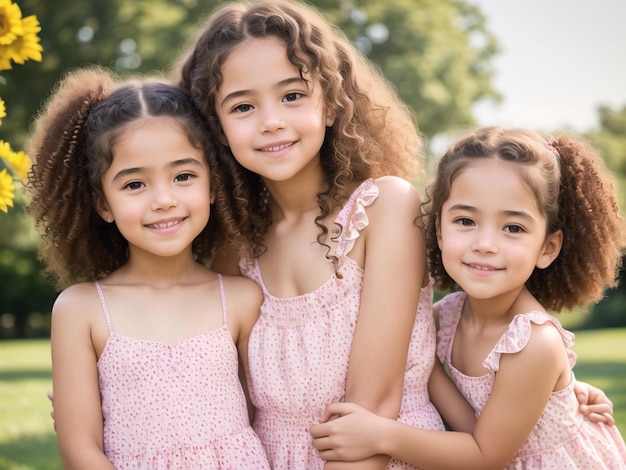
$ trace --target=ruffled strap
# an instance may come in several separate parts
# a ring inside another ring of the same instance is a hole
[[[531,335],[531,323],[542,325],[546,323],[551,323],[559,332],[561,336],[567,352],[570,367],[573,368],[576,362],[576,354],[573,350],[574,340],[574,334],[564,329],[556,318],[546,313],[538,311],[531,311],[531,312],[516,315],[511,322],[507,330],[499,340],[494,348],[483,362],[484,367],[495,372],[499,370],[500,356],[504,353],[516,353],[522,350],[527,344]]]
[[[437,352],[437,356],[442,363],[449,363],[451,359],[452,344],[460,317],[466,296],[465,292],[455,292],[447,295],[436,303],[434,307],[438,309]]]
[[[360,236],[360,231],[364,229],[369,223],[365,208],[369,206],[375,201],[379,194],[379,190],[372,178],[366,180],[357,187],[350,197],[348,201],[335,219],[335,223],[339,224],[342,228],[342,234],[339,240],[337,252],[337,256],[341,258],[351,251],[357,238]]]

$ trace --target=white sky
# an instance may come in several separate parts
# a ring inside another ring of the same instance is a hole
[[[498,39],[501,51],[494,61],[496,72],[493,81],[494,86],[504,97],[500,104],[477,105],[475,113],[480,125],[497,125],[523,127],[546,131],[568,128],[582,133],[598,125],[596,107],[605,104],[617,110],[626,105],[626,0],[469,0],[481,8],[487,19],[487,26]]]

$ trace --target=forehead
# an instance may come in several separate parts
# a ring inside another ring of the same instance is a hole
[[[299,69],[288,60],[286,45],[282,40],[272,37],[266,38],[250,38],[235,47],[230,53],[222,65],[221,70],[223,80],[220,92],[233,89],[254,89],[262,86],[266,83],[277,83],[284,80],[286,76],[300,76]]]
[[[479,207],[487,209],[513,210],[522,209],[535,212],[539,212],[539,205],[534,193],[526,181],[522,176],[522,172],[518,164],[494,158],[483,158],[473,161],[459,171],[452,181],[448,203],[473,202]]]

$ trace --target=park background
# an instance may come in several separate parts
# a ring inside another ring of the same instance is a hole
[[[476,125],[494,124],[529,127],[548,135],[571,131],[594,142],[615,174],[621,189],[621,208],[626,207],[626,63],[623,59],[626,52],[626,4],[621,0],[574,2],[570,0],[528,0],[524,2],[493,0],[315,0],[311,2],[344,31],[379,66],[413,110],[428,144],[427,169],[447,142],[459,132]],[[118,69],[122,73],[168,72],[203,18],[219,3],[211,0],[95,0],[80,2],[69,0],[17,0],[24,16],[35,15],[41,26],[42,62],[30,61],[0,73],[7,82],[0,86],[0,97],[5,101],[7,116],[0,127],[0,138],[16,149],[25,149],[30,122],[54,84],[68,68],[97,63]],[[24,212],[25,198],[17,183],[15,206],[6,213],[0,212],[0,469],[61,469],[45,393],[51,386],[49,347],[49,308],[57,294],[40,274],[31,222]],[[626,285],[624,281],[590,312],[564,312],[560,317],[564,324],[576,332],[577,377],[604,389],[614,403],[617,426],[626,431]]]

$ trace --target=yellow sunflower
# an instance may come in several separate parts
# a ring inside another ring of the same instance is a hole
[[[1,125],[2,118],[6,117],[6,108],[5,103],[0,97],[0,123]]]
[[[13,207],[14,189],[13,179],[6,169],[3,169],[0,173],[0,208],[4,213],[8,212],[8,207]]]
[[[22,25],[22,13],[18,5],[13,3],[9,0],[0,0],[0,45],[10,44],[15,40],[17,36],[23,34]]]
[[[37,34],[41,29],[36,16],[32,15],[22,19],[23,34],[17,36],[14,42],[6,47],[6,52],[12,61],[18,64],[22,64],[27,60],[33,60],[38,62],[42,62],[42,54],[43,48],[40,43],[40,39]]]
[[[28,155],[22,150],[16,152],[11,150],[9,144],[0,140],[1,154],[5,161],[16,175],[18,179],[23,180],[26,178],[31,165],[31,161]]]

